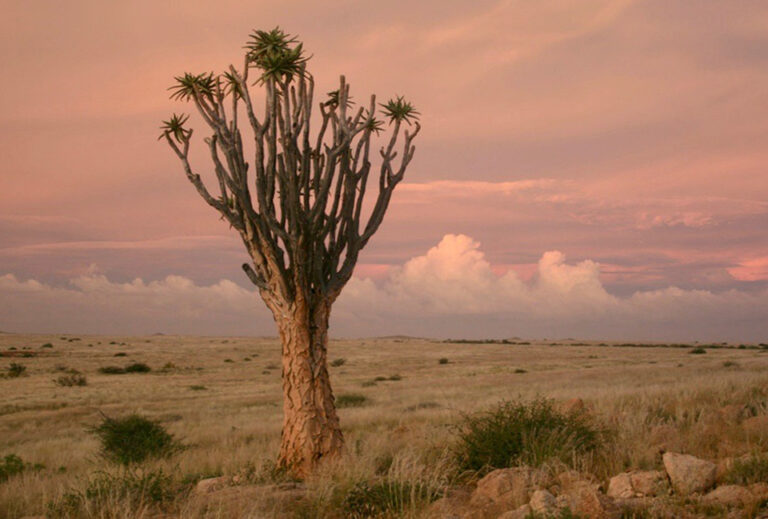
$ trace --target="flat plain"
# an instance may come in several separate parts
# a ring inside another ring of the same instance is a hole
[[[118,503],[81,513],[90,517],[332,517],[334,494],[382,474],[448,486],[453,485],[450,464],[455,435],[454,426],[462,417],[505,401],[545,397],[560,403],[580,398],[596,418],[615,432],[609,455],[589,468],[602,482],[626,469],[659,468],[661,451],[684,452],[714,461],[768,449],[768,428],[753,424],[768,415],[768,350],[755,345],[707,347],[704,354],[691,354],[694,345],[624,345],[568,340],[463,343],[403,337],[333,340],[328,351],[336,399],[350,403],[339,410],[347,446],[345,455],[305,482],[297,484],[271,479],[269,467],[277,452],[281,422],[280,345],[276,338],[151,336],[141,337],[0,334],[0,372],[6,373],[13,362],[25,368],[21,376],[0,378],[0,456],[17,455],[29,468],[0,483],[0,518],[13,518],[50,513],[68,492],[83,488],[94,475],[115,470],[99,454],[98,440],[88,431],[105,416],[115,417],[135,412],[158,421],[187,446],[172,458],[149,463],[143,470],[161,469],[187,484],[211,476],[227,476],[233,484],[201,496],[193,491],[179,494],[171,503],[157,508],[151,503]],[[152,368],[149,373],[103,374],[98,369],[144,362]],[[86,376],[87,386],[61,387],[54,380],[73,369]],[[414,503],[402,506],[402,517],[427,517],[430,509]]]

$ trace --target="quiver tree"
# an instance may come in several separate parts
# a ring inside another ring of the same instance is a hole
[[[284,398],[284,418],[278,464],[297,475],[306,475],[321,459],[338,454],[343,442],[327,368],[328,325],[331,308],[353,272],[360,252],[379,228],[394,191],[415,153],[413,141],[419,131],[418,111],[400,96],[378,106],[374,95],[366,106],[355,107],[343,75],[337,88],[315,106],[313,77],[307,69],[307,60],[301,43],[277,28],[271,31],[256,31],[251,34],[241,70],[231,65],[225,73],[184,74],[175,78],[171,98],[192,103],[211,133],[206,139],[215,180],[213,191],[205,183],[188,156],[193,132],[187,125],[187,115],[175,115],[163,123],[161,136],[177,155],[189,180],[206,203],[215,209],[240,235],[252,261],[242,267],[274,316],[282,343],[282,379]],[[369,177],[375,155],[379,155],[378,171],[373,173],[378,190],[366,201]],[[259,113],[250,88],[259,87],[265,108]],[[316,128],[311,126],[314,107],[319,111]],[[373,141],[383,132],[378,151]]]

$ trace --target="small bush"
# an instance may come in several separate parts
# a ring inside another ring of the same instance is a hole
[[[523,374],[527,373],[527,370],[520,368],[518,368],[514,370],[515,375],[516,374]]]
[[[537,399],[529,402],[505,401],[489,411],[466,416],[458,426],[458,441],[456,447],[456,455],[459,467],[465,470],[476,471],[509,467],[521,464],[539,466],[549,460],[559,460],[567,464],[573,463],[575,455],[586,454],[599,450],[605,439],[606,433],[594,424],[589,416],[580,410],[567,413],[558,411],[551,400]]]
[[[125,352],[118,352],[114,354],[114,357],[127,357],[127,353]]]
[[[42,345],[41,344],[40,348],[53,348],[53,344],[51,343],[46,343]]]
[[[171,502],[185,490],[184,485],[176,482],[161,470],[140,471],[126,470],[116,474],[101,472],[87,480],[82,490],[73,489],[66,492],[58,500],[48,503],[48,516],[61,519],[86,515],[90,517],[128,517],[141,510],[145,510],[148,505],[162,508],[162,506]]]
[[[151,371],[151,367],[144,363],[139,362],[135,363],[129,365],[125,367],[125,373],[147,373]]]
[[[342,505],[344,516],[350,519],[365,519],[373,517],[398,517],[408,510],[426,505],[438,499],[441,495],[440,489],[425,484],[389,479],[385,479],[380,481],[359,483],[349,490],[345,496]]]
[[[25,468],[25,464],[21,458],[13,453],[5,456],[0,462],[0,483],[1,483],[7,480],[11,477],[21,473]]]
[[[727,483],[741,485],[748,485],[760,482],[768,482],[768,454],[757,454],[744,459],[739,459],[735,460],[732,467],[726,475],[725,479]]]
[[[689,354],[705,354],[707,350],[701,347],[697,347],[692,349],[689,351]]]
[[[383,376],[378,376],[374,378],[374,382],[386,381],[387,379],[387,377]]]
[[[368,403],[368,398],[362,394],[351,393],[339,395],[336,399],[336,405],[338,408],[361,407]]]
[[[402,376],[398,374],[394,374],[396,375],[391,375],[391,376],[387,378],[387,380],[392,381],[398,381],[402,380]]]
[[[202,391],[207,390],[207,387],[203,385],[193,385],[189,386],[189,389],[195,391]]]
[[[278,365],[274,363],[269,363],[271,364],[267,364],[265,367],[266,370],[274,370],[279,368],[279,366]]]
[[[99,373],[112,375],[117,374],[124,374],[126,373],[125,368],[120,367],[116,366],[106,366],[98,369]]]
[[[444,365],[449,363],[449,360],[450,359],[442,357],[444,358],[440,358],[438,361],[439,364]]]
[[[90,430],[100,439],[102,456],[110,461],[124,465],[139,463],[150,458],[163,458],[171,456],[183,448],[181,444],[157,422],[136,414],[132,414],[121,418],[110,418],[105,416],[102,422]]]
[[[346,359],[344,358],[337,358],[339,359],[335,359],[329,364],[333,367],[339,367],[345,364],[346,363]]]
[[[27,376],[27,369],[24,365],[16,363],[11,363],[8,367],[5,376],[8,378],[16,378],[24,376]]]
[[[59,376],[59,377],[53,381],[58,385],[63,387],[86,386],[87,384],[87,380],[85,376],[77,372],[73,372],[68,374]]]
[[[227,363],[231,363],[235,362],[231,359],[228,358],[223,360],[225,361],[223,362]]]

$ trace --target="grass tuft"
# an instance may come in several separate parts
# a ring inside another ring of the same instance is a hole
[[[177,440],[159,423],[136,414],[132,414],[121,418],[111,418],[105,416],[100,424],[90,430],[100,439],[101,449],[101,455],[108,460],[123,465],[129,465],[142,462],[151,458],[167,458],[183,449],[181,443]]]

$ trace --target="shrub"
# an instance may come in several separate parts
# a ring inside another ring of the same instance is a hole
[[[48,503],[48,516],[56,518],[66,518],[82,516],[115,518],[144,515],[147,505],[161,506],[174,500],[184,489],[183,484],[175,483],[172,477],[161,470],[140,471],[126,470],[116,474],[101,472],[87,480],[82,490],[73,489],[66,492],[56,501]],[[144,513],[135,513],[140,510]]]
[[[368,398],[362,394],[350,393],[339,395],[336,399],[336,406],[339,408],[358,407],[362,407],[368,403]]]
[[[279,366],[278,365],[274,363],[269,363],[271,364],[267,364],[265,367],[266,370],[274,370],[279,368]]]
[[[106,366],[98,369],[99,373],[106,374],[125,374],[126,372],[124,368],[116,366]]]
[[[689,351],[689,354],[705,354],[706,352],[707,351],[703,348],[701,347],[697,347],[692,349]]]
[[[121,418],[110,418],[105,416],[100,424],[90,430],[100,439],[102,456],[113,462],[125,465],[141,462],[149,458],[162,458],[169,457],[183,448],[181,444],[157,422],[136,414],[132,414]]]
[[[114,357],[127,357],[127,353],[125,352],[118,352],[114,354]]]
[[[53,348],[53,344],[51,343],[46,343],[42,345],[41,344],[40,348]]]
[[[385,479],[375,482],[361,482],[350,489],[345,496],[342,504],[343,516],[352,519],[360,519],[384,516],[388,517],[401,516],[406,510],[425,505],[437,500],[441,495],[441,491],[437,488],[421,483],[414,483],[389,479]]]
[[[207,390],[207,387],[203,385],[193,385],[189,386],[189,389],[195,391],[200,391]]]
[[[129,365],[125,367],[125,373],[147,373],[151,371],[151,368],[145,363],[138,362]]]
[[[444,358],[440,358],[438,361],[439,364],[444,365],[449,363],[449,360],[450,359],[442,357]]]
[[[378,376],[374,378],[374,382],[386,381],[387,379],[387,377],[383,376]]]
[[[731,468],[726,475],[725,479],[727,483],[742,485],[748,485],[760,482],[768,482],[768,454],[758,454],[745,458],[735,460]]]
[[[235,362],[231,359],[228,358],[223,360],[225,361],[223,362],[227,363],[231,363]]]
[[[506,401],[487,411],[464,417],[457,427],[458,435],[456,454],[459,467],[465,470],[476,471],[507,467],[523,464],[538,466],[549,460],[559,460],[567,464],[573,463],[575,455],[585,454],[598,451],[605,439],[606,432],[595,425],[590,417],[582,410],[575,410],[567,413],[558,411],[550,400],[540,398],[529,402],[515,401]]]
[[[396,375],[391,375],[391,376],[387,378],[387,380],[392,381],[398,381],[402,380],[402,376],[398,374],[394,374]]]
[[[8,378],[16,378],[24,376],[27,376],[26,366],[16,363],[11,363],[7,369],[5,376]]]
[[[335,359],[329,364],[333,367],[339,367],[345,364],[346,363],[346,359],[344,358],[337,358],[339,359]]]
[[[85,376],[77,372],[73,372],[68,374],[59,376],[59,377],[53,381],[58,385],[64,387],[83,386],[87,386],[87,380]]]
[[[0,462],[0,483],[1,483],[7,480],[11,477],[21,473],[25,468],[25,464],[21,458],[13,453],[5,456]]]
[[[520,368],[516,368],[514,371],[515,374],[522,374],[527,373],[527,370]]]
[[[0,459],[0,484],[12,477],[22,473],[26,470],[40,470],[45,467],[41,464],[34,464],[26,463],[18,456],[14,454],[9,454]]]

